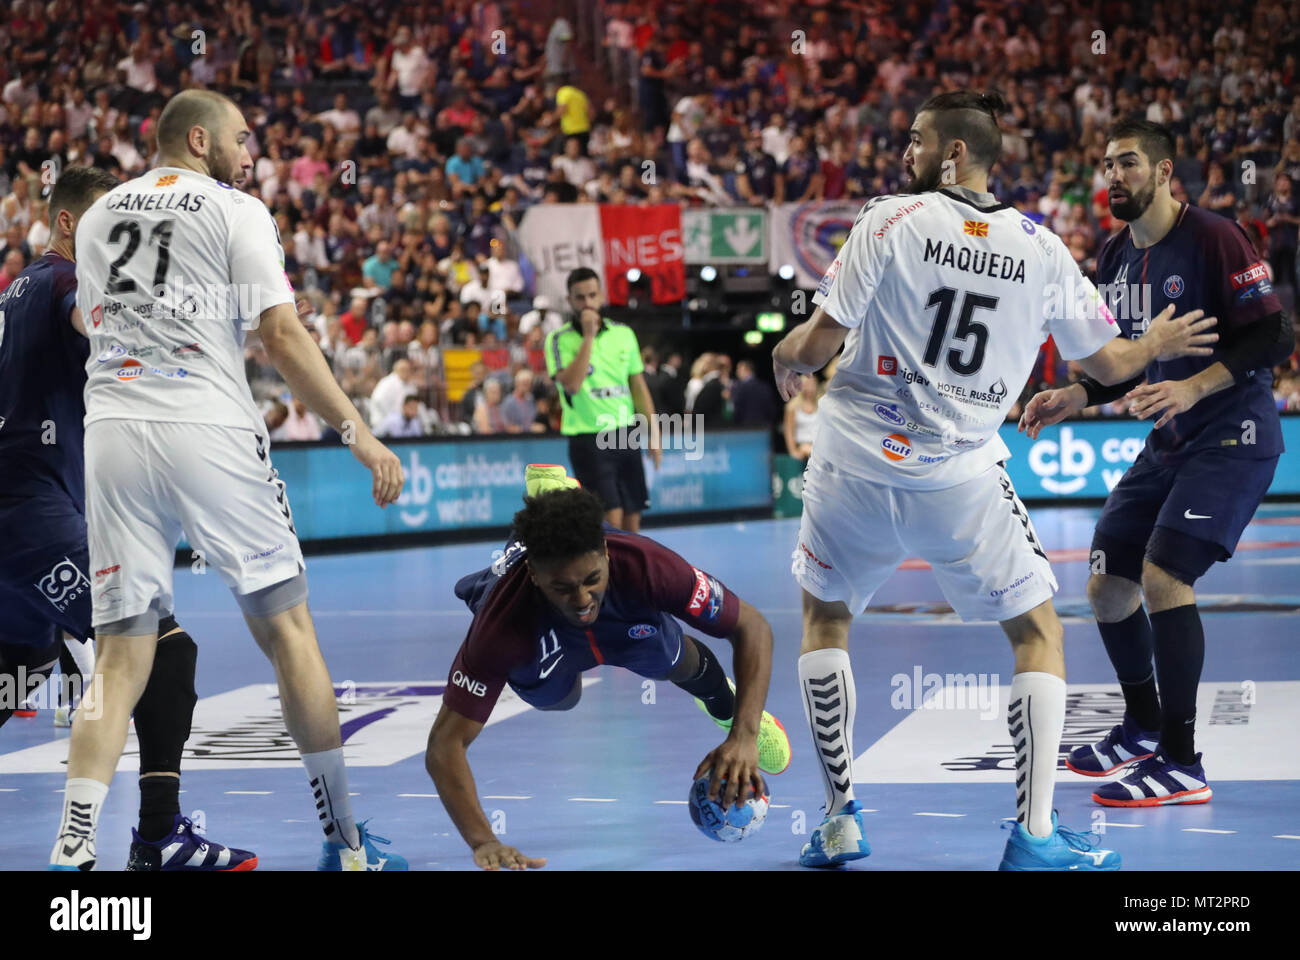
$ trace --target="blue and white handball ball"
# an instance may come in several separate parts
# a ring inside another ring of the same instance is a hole
[[[708,799],[710,773],[706,772],[692,784],[688,797],[688,807],[693,823],[709,838],[723,842],[733,842],[742,840],[758,831],[764,823],[769,807],[770,798],[764,783],[762,795],[752,796],[738,807],[733,804],[724,810],[720,803]]]

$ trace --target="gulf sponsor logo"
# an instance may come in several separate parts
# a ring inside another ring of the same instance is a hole
[[[116,373],[116,378],[122,382],[131,382],[141,377],[144,371],[142,364],[134,359],[127,359],[121,364]]]
[[[882,439],[881,444],[883,455],[892,462],[900,462],[907,459],[912,454],[912,447],[910,439],[901,433],[891,433]]]

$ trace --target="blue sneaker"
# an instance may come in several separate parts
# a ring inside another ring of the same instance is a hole
[[[346,847],[328,840],[323,840],[321,854],[317,870],[327,872],[349,870],[384,871],[405,871],[409,869],[407,859],[395,854],[381,854],[373,844],[378,843],[389,845],[392,841],[370,833],[366,828],[367,821],[362,821],[356,824],[364,855],[364,861],[359,854],[355,854]]]
[[[1012,835],[1008,838],[999,871],[1047,871],[1051,870],[1106,871],[1118,870],[1121,865],[1121,856],[1113,851],[1096,849],[1101,837],[1096,835],[1080,833],[1059,825],[1057,814],[1053,810],[1052,817],[1053,833],[1045,838],[1033,837],[1020,822],[1004,822],[1001,827],[1012,830]]]
[[[1131,765],[1130,772],[1121,779],[1102,785],[1092,795],[1093,800],[1102,805],[1124,807],[1145,807],[1182,804],[1199,804],[1208,802],[1212,796],[1201,762],[1201,754],[1196,754],[1193,763],[1185,766],[1175,763],[1158,750],[1150,757]]]
[[[1070,751],[1066,761],[1067,768],[1084,776],[1101,777],[1110,775],[1128,764],[1148,758],[1156,751],[1160,733],[1142,730],[1126,715],[1121,724],[1117,725],[1099,742],[1077,747]]]
[[[871,849],[863,834],[864,830],[860,805],[855,801],[849,801],[834,816],[827,816],[813,833],[810,841],[803,846],[799,859],[800,866],[808,867],[832,867],[869,856]]]
[[[234,872],[250,871],[256,869],[258,862],[257,856],[249,851],[226,847],[196,834],[191,821],[182,815],[176,814],[171,832],[159,841],[145,841],[133,827],[127,871]]]

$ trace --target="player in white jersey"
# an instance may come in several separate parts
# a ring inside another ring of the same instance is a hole
[[[1118,854],[1094,849],[1096,839],[1059,827],[1051,803],[1065,708],[1063,629],[1050,601],[1057,583],[1027,515],[1000,463],[1010,455],[996,433],[1032,369],[1040,345],[1049,333],[1063,356],[1077,361],[1090,376],[1109,385],[1134,375],[1156,356],[1204,354],[1215,337],[1198,310],[1176,320],[1164,312],[1140,341],[1115,340],[1117,325],[1060,240],[987,192],[987,173],[1000,154],[997,96],[954,91],[927,100],[914,121],[904,164],[913,178],[909,195],[876,197],[865,205],[814,298],[817,308],[809,321],[792,330],[774,350],[774,369],[783,397],[795,395],[800,374],[816,372],[845,347],[825,397],[804,488],[803,517],[792,570],[803,589],[803,644],[798,673],[826,791],[827,817],[800,854],[805,866],[831,866],[869,854],[852,785],[854,686],[847,650],[850,623],[904,558],[914,553],[930,563],[946,597],[964,621],[999,620],[1012,644],[1016,664],[1008,702],[1008,725],[1015,748],[1017,816],[1001,862],[1004,869],[1117,869]]]
[[[165,106],[157,130],[162,166],[105,193],[81,218],[77,231],[77,305],[92,343],[87,367],[85,455],[92,609],[103,686],[89,694],[73,725],[63,819],[51,857],[52,869],[91,869],[97,817],[125,743],[128,719],[151,671],[159,618],[171,613],[173,553],[181,532],[231,589],[258,644],[274,665],[286,725],[307,768],[324,832],[320,869],[406,869],[401,857],[381,857],[350,811],[335,697],[307,609],[305,569],[285,491],[269,459],[267,435],[243,374],[244,331],[257,329],[268,355],[295,395],[344,436],[358,460],[372,473],[374,501],[380,508],[396,500],[404,483],[399,459],[376,440],[339,386],[296,313],[276,227],[263,202],[236,189],[251,169],[245,121],[233,102],[215,93],[193,90],[178,94]]]

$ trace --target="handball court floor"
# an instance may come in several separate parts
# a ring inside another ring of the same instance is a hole
[[[469,755],[485,810],[503,840],[559,869],[794,869],[801,844],[821,817],[822,792],[798,695],[799,592],[789,573],[796,519],[652,529],[649,533],[719,579],[765,614],[775,631],[775,657],[768,705],[792,734],[793,764],[769,782],[773,805],[762,831],[740,843],[716,844],[690,824],[684,801],[695,765],[724,736],[681,690],[605,666],[588,674],[582,702],[572,712],[539,714],[506,693]],[[909,561],[885,586],[850,635],[857,690],[855,779],[873,855],[850,869],[980,870],[996,868],[1005,838],[998,826],[1013,810],[1011,745],[1003,718],[1012,665],[1008,645],[996,624],[962,625],[948,610],[929,571]],[[1300,707],[1300,506],[1265,505],[1230,563],[1217,565],[1198,585],[1206,632],[1206,660],[1198,707],[1198,742],[1215,796],[1207,805],[1148,809],[1103,809],[1089,799],[1095,782],[1061,768],[1055,797],[1063,824],[1104,833],[1102,845],[1120,851],[1127,869],[1294,869],[1300,866],[1300,756],[1293,745]],[[490,563],[498,542],[315,557],[308,561],[311,608],[339,696],[354,811],[418,869],[471,869],[472,857],[447,818],[423,765],[424,742],[470,616],[451,591],[457,577]],[[176,614],[199,643],[197,711],[184,762],[182,808],[220,842],[257,851],[261,869],[313,869],[321,839],[305,778],[281,723],[272,676],[219,578],[176,568]],[[1065,619],[1069,700],[1066,747],[1095,739],[1115,722],[1123,704],[1083,595],[1095,508],[1038,508],[1030,510],[1061,584],[1056,606]],[[43,869],[60,815],[67,731],[54,729],[48,710],[31,719],[13,718],[0,733],[0,869]],[[101,870],[123,867],[138,804],[134,734],[102,814],[98,843]],[[712,643],[729,667],[729,644]]]

